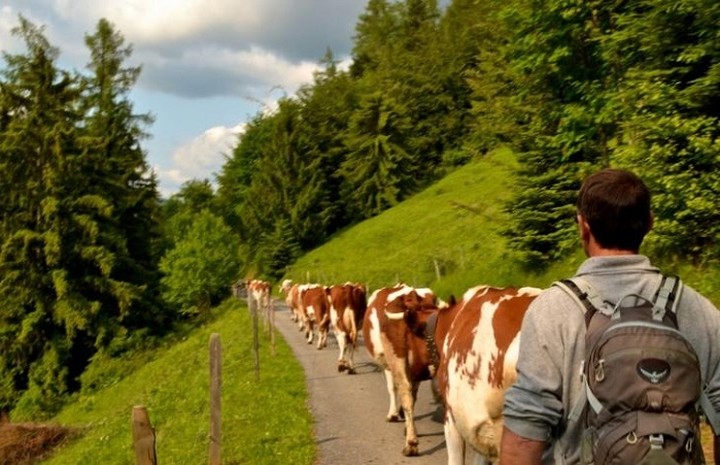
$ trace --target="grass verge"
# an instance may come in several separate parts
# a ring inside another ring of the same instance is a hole
[[[209,446],[209,338],[212,333],[220,334],[222,349],[222,458],[224,465],[250,464],[259,465],[312,464],[315,456],[312,416],[308,406],[304,374],[291,350],[277,333],[275,355],[271,354],[267,334],[261,336],[259,381],[255,376],[251,319],[246,307],[238,300],[228,300],[216,310],[215,320],[194,331],[178,343],[156,351],[151,361],[122,380],[91,395],[84,396],[61,412],[53,421],[80,429],[81,437],[59,450],[45,463],[52,465],[73,465],[85,463],[134,465],[130,417],[133,406],[145,405],[156,430],[156,449],[159,463],[166,465],[181,465],[207,463]]]

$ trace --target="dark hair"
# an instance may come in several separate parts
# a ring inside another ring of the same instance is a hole
[[[627,170],[607,168],[595,173],[586,178],[580,189],[576,205],[579,213],[585,218],[595,239],[602,248],[638,251],[645,235],[649,232],[652,223],[651,208],[651,196],[648,188],[638,176]]]

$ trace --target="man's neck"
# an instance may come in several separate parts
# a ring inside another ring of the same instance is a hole
[[[587,256],[590,257],[618,256],[627,255],[634,255],[639,252],[635,250],[620,249],[608,248],[601,247],[593,238],[586,243],[584,248]]]

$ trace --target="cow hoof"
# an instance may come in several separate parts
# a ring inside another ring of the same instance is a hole
[[[338,372],[345,372],[343,371],[348,370],[348,368],[345,364],[341,363],[339,363],[338,366]]]
[[[391,423],[400,422],[404,420],[401,420],[399,415],[397,414],[393,414],[386,417],[386,421]]]
[[[417,444],[406,444],[406,446],[404,447],[402,452],[404,456],[409,457],[417,456],[419,455],[418,446]]]
[[[348,368],[347,371],[348,369],[348,374],[352,375],[356,374],[356,372],[354,368]]]

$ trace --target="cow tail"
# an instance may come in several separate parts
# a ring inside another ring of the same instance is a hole
[[[355,326],[358,331],[362,329],[364,320],[364,316],[367,310],[367,302],[366,291],[362,288],[354,287],[353,292],[356,310],[355,313]]]

